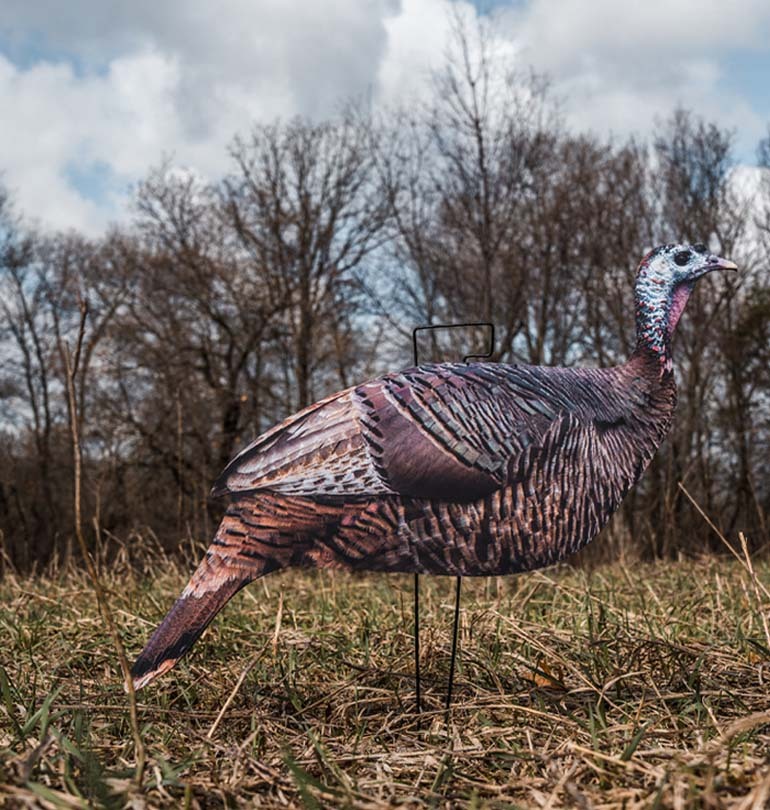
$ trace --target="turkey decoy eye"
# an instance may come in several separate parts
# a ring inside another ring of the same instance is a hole
[[[686,265],[689,262],[691,253],[688,251],[680,251],[674,255],[674,260],[677,265],[682,266]]]

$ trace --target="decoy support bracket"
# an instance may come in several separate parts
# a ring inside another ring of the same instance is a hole
[[[463,362],[467,364],[470,360],[491,358],[494,354],[495,346],[495,328],[493,323],[484,321],[443,324],[427,325],[414,328],[412,334],[413,354],[414,366],[419,365],[419,353],[418,336],[419,332],[476,327],[482,327],[489,330],[488,352],[468,354],[463,357]],[[450,667],[445,708],[445,724],[448,726],[453,686],[457,649],[459,617],[461,584],[461,577],[457,576],[456,581],[455,603]],[[421,689],[420,666],[419,625],[419,573],[414,573],[414,646],[416,707],[419,715],[421,711]]]

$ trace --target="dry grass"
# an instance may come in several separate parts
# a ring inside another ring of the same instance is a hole
[[[448,671],[453,581],[423,578],[422,643],[426,713],[414,714],[410,578],[290,572],[255,583],[232,602],[186,661],[139,696],[139,718],[150,764],[141,794],[134,792],[132,742],[120,672],[86,577],[75,570],[28,580],[7,575],[0,588],[0,805],[45,807],[220,807],[260,806],[355,807],[714,807],[749,808],[770,806],[770,704],[767,698],[770,663],[762,592],[739,564],[724,558],[669,564],[604,567],[590,574],[566,568],[517,577],[464,582],[460,663],[449,732],[442,713]],[[156,556],[141,572],[125,561],[115,563],[105,581],[127,649],[135,654],[183,584],[190,569]],[[757,572],[760,584],[770,583],[770,569],[762,563]]]

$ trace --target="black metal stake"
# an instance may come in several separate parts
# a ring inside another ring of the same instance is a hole
[[[414,648],[415,670],[416,706],[418,716],[421,712],[421,693],[420,670],[420,651],[419,628],[419,574],[415,572],[414,577]]]
[[[453,634],[451,652],[449,677],[445,709],[445,722],[447,726],[449,722],[449,713],[451,704],[457,649],[459,619],[461,586],[462,578],[457,575],[456,580],[455,607],[454,611]]]
[[[420,665],[419,611],[419,574],[415,572],[414,577],[414,623],[413,638],[414,648],[415,672],[416,709],[418,716],[421,714],[421,688]],[[414,365],[418,366],[418,349],[417,334],[420,328],[416,328],[413,332],[413,357]]]
[[[462,361],[466,363],[472,359],[481,359],[490,357],[494,354],[495,334],[494,324],[490,322],[473,322],[465,323],[434,325],[418,327],[413,330],[413,353],[414,365],[418,366],[418,343],[417,336],[419,331],[427,331],[478,326],[488,327],[490,331],[490,345],[488,353],[466,355]],[[455,604],[449,678],[445,708],[445,722],[448,727],[456,659],[458,636],[461,584],[461,576],[456,576],[456,585]],[[414,573],[414,644],[416,703],[417,713],[421,714],[421,688],[419,646],[419,573]]]

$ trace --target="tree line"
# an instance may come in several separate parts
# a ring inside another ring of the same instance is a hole
[[[678,241],[702,242],[739,263],[741,273],[699,285],[674,341],[680,400],[673,433],[610,527],[605,549],[623,548],[647,557],[715,549],[719,541],[682,492],[680,483],[727,537],[743,530],[756,548],[768,540],[770,416],[770,136],[760,143],[752,193],[738,183],[733,133],[682,108],[660,123],[651,139],[610,139],[566,128],[542,76],[511,72],[480,42],[462,37],[435,79],[433,101],[402,110],[370,111],[351,104],[327,121],[293,120],[257,125],[231,143],[229,173],[211,183],[165,164],[150,172],[136,191],[133,220],[95,240],[76,233],[45,233],[16,216],[9,190],[0,187],[0,529],[5,563],[25,570],[72,554],[72,459],[63,357],[85,312],[85,327],[75,389],[83,457],[84,506],[91,542],[105,546],[152,534],[169,550],[190,538],[206,541],[223,508],[208,497],[211,483],[236,450],[269,426],[333,390],[410,363],[413,326],[462,321],[493,321],[498,332],[493,360],[524,363],[609,365],[622,361],[634,347],[632,285],[642,252],[657,244]],[[481,331],[431,334],[420,349],[424,359],[458,359],[483,345]]]

